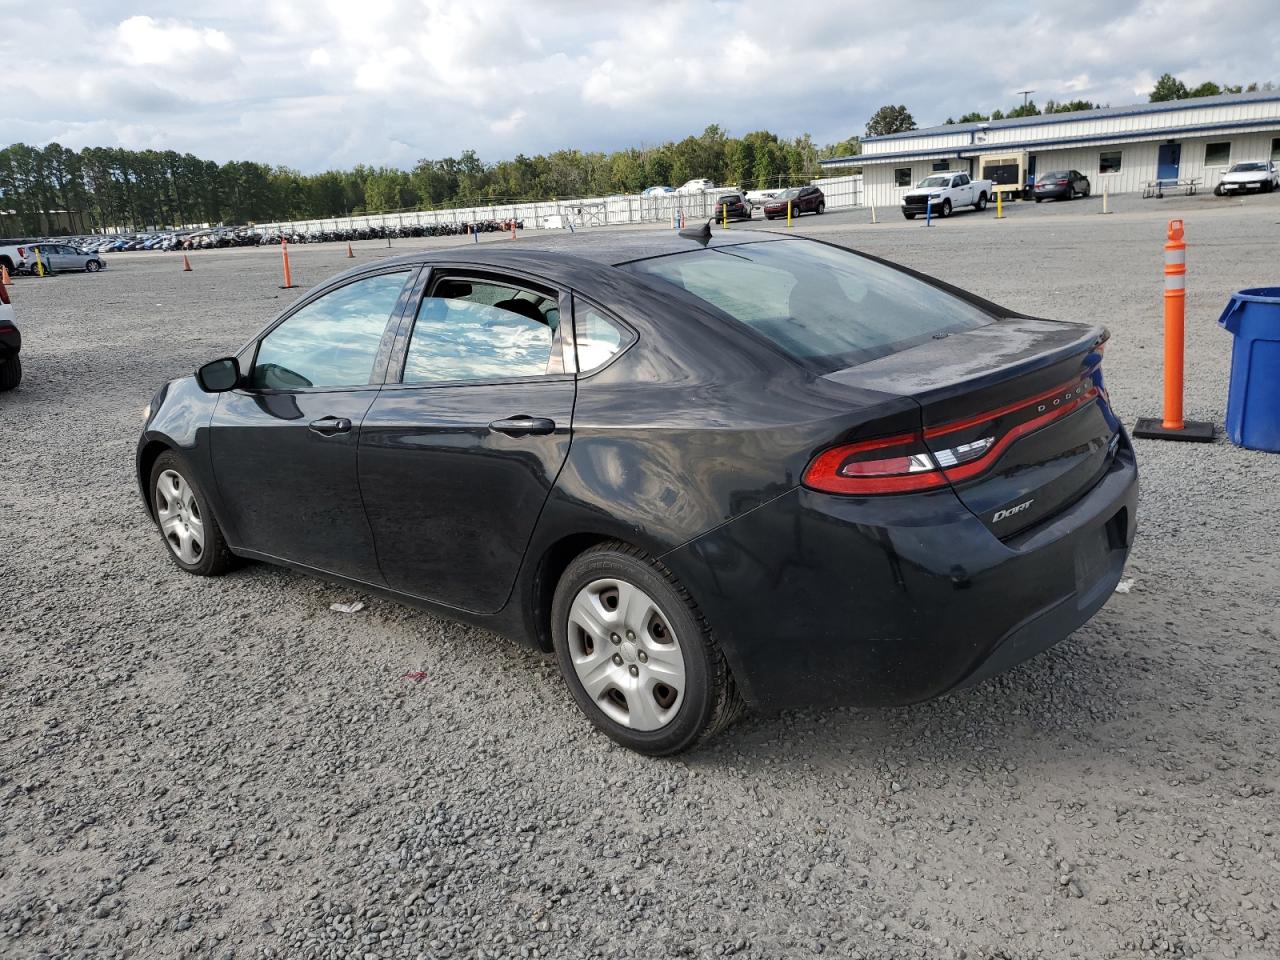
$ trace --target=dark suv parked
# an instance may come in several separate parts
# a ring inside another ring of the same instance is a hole
[[[714,208],[714,216],[717,221],[721,221],[726,215],[730,219],[752,219],[752,207],[740,193],[730,193],[719,196]]]
[[[787,216],[788,203],[790,203],[792,216],[797,216],[806,212],[822,214],[825,208],[825,196],[817,186],[807,186],[788,189],[765,204],[764,211],[766,219],[774,219]]]

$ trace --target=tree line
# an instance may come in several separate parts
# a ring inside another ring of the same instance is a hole
[[[410,170],[363,166],[306,175],[287,167],[248,161],[218,163],[175,151],[91,147],[78,151],[53,143],[41,148],[19,143],[0,149],[0,232],[17,236],[88,232],[97,229],[315,219],[394,211],[640,192],[651,185],[678,185],[696,177],[748,187],[802,182],[816,175],[820,158],[858,153],[858,138],[820,147],[807,134],[790,140],[762,130],[731,138],[719,125],[708,126],[701,134],[651,147],[630,148],[607,153],[569,149],[487,163],[469,149],[457,157],[422,160]]]

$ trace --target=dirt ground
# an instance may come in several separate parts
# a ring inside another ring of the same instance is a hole
[[[260,564],[207,582],[182,575],[169,561],[139,502],[131,465],[142,409],[158,385],[238,346],[302,290],[280,291],[278,249],[199,252],[185,274],[179,256],[151,253],[109,255],[103,274],[19,280],[12,294],[26,339],[24,384],[0,400],[0,957],[738,957],[1269,958],[1280,955],[1280,862],[1277,839],[1280,727],[1280,457],[1233,447],[1136,441],[1143,483],[1131,586],[1063,645],[995,680],[920,707],[751,715],[700,752],[667,762],[640,758],[589,732],[558,677],[553,659],[430,615]],[[791,229],[899,260],[1030,314],[1107,323],[1114,335],[1104,362],[1112,402],[1126,423],[1160,412],[1162,244],[1170,215],[1188,225],[1188,416],[1223,424],[1231,339],[1215,322],[1232,290],[1280,282],[1280,196],[1114,201],[1116,213],[1103,217],[1098,200],[1010,207],[1008,218],[962,212],[929,228],[882,209],[803,218]],[[344,246],[308,245],[292,249],[294,277],[306,287],[347,266]],[[440,241],[357,244],[359,261]],[[331,613],[331,601],[366,600],[359,614]]]

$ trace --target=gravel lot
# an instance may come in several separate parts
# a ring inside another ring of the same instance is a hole
[[[357,595],[290,572],[253,564],[219,581],[185,577],[170,563],[140,506],[131,470],[141,409],[160,382],[239,345],[299,291],[280,291],[276,249],[194,253],[189,275],[174,254],[112,254],[106,273],[19,281],[13,295],[26,338],[26,382],[0,402],[0,957],[809,957],[1274,957],[1280,954],[1278,565],[1280,458],[1216,445],[1138,443],[1144,484],[1131,590],[1055,651],[977,688],[913,709],[752,715],[701,752],[672,761],[644,760],[587,731],[551,660],[471,629],[377,599],[352,616],[328,608]],[[1013,206],[1006,220],[964,213],[929,228],[888,211],[806,217],[793,228],[906,262],[1022,310],[1068,319],[1104,319],[1115,334],[1105,361],[1113,402],[1127,422],[1159,412],[1161,248],[1167,216],[1188,218],[1189,416],[1223,422],[1230,339],[1214,322],[1230,291],[1276,281],[1280,195],[1247,200],[1119,198],[1114,216],[1098,216],[1099,201]],[[348,265],[343,247],[294,248],[294,278],[311,284]],[[360,260],[410,248],[409,241],[356,246]]]

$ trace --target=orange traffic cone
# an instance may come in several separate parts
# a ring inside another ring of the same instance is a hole
[[[354,254],[351,243],[349,240],[348,247],[347,258],[354,258]]]
[[[0,264],[0,286],[11,286],[12,283],[7,266],[3,264]]]
[[[291,271],[287,246],[287,242],[282,237],[281,245],[282,251],[283,273],[283,281],[282,289],[291,289],[295,286],[292,282]]]
[[[184,252],[183,257],[183,272],[192,272],[192,268],[190,264],[188,256]]]

